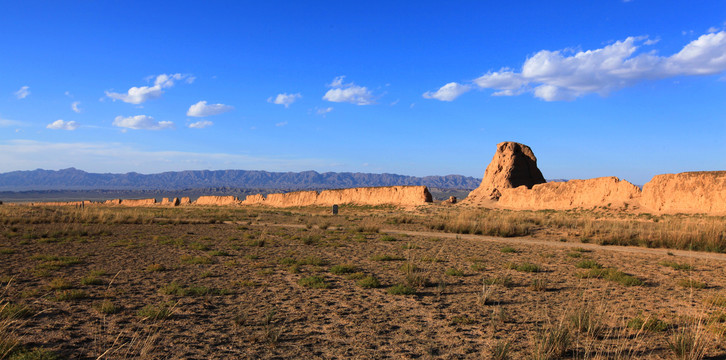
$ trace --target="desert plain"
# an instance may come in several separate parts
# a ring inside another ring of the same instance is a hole
[[[480,186],[463,201],[433,202],[426,187],[365,188],[248,196],[244,201],[231,197],[206,197],[193,202],[144,200],[114,200],[107,204],[65,203],[4,204],[0,208],[0,359],[161,359],[174,358],[431,359],[683,359],[724,358],[726,326],[726,216],[721,215],[724,172],[666,175],[640,188],[616,178],[545,182],[531,149],[520,143],[501,143]],[[339,203],[338,213],[332,215],[330,203]]]

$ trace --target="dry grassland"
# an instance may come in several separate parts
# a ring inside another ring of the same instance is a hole
[[[260,208],[39,208],[0,205],[0,359],[249,358],[341,358],[584,359],[659,358],[696,359],[726,355],[723,341],[726,328],[726,255],[726,219],[718,217],[674,215],[658,216],[599,211],[517,212],[428,206],[411,212],[393,208],[342,206],[340,216],[328,216],[323,208],[276,210]],[[712,258],[678,257],[665,250],[656,254],[609,250],[610,244],[714,251]]]

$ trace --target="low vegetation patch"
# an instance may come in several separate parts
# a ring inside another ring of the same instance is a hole
[[[613,268],[592,268],[586,272],[576,273],[577,277],[585,279],[590,278],[600,278],[616,282],[621,284],[625,286],[639,286],[644,284],[642,280],[638,279],[638,278]]]
[[[371,260],[376,261],[401,261],[405,260],[405,258],[400,256],[390,255],[375,255],[371,257]]]
[[[542,271],[541,267],[535,264],[529,263],[515,264],[517,263],[510,263],[505,266],[509,269],[518,270],[516,271],[533,273]]]
[[[376,277],[372,276],[366,276],[364,277],[359,279],[356,283],[359,287],[366,289],[375,288],[379,288],[381,285],[379,281]]]
[[[406,285],[402,284],[398,284],[391,287],[387,290],[389,294],[396,295],[412,295],[416,293],[415,289],[413,287]]]
[[[324,278],[320,276],[309,276],[307,277],[301,278],[298,282],[299,285],[310,288],[321,289],[327,289],[330,285],[326,282]]]
[[[333,274],[337,275],[341,275],[353,273],[357,271],[356,267],[352,265],[342,264],[344,265],[335,265],[331,267],[330,272]]]

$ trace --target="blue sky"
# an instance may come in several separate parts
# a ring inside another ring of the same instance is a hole
[[[585,178],[614,175],[642,185],[657,173],[726,169],[726,1],[669,2],[640,0],[614,1],[552,1],[490,2],[474,1],[266,2],[4,1],[0,15],[0,148],[0,171],[76,168],[94,172],[154,172],[194,169],[253,169],[273,171],[342,171],[434,175],[459,174],[481,177],[499,141],[517,141],[532,146],[546,178]]]

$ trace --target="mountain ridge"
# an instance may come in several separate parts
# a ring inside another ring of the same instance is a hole
[[[480,179],[460,175],[428,176],[420,177],[385,173],[379,174],[354,172],[331,172],[319,173],[315,171],[291,172],[271,172],[260,170],[193,170],[175,171],[152,174],[142,174],[134,172],[124,173],[93,173],[73,168],[57,170],[25,170],[0,173],[0,191],[57,190],[168,190],[215,187],[262,188],[294,190],[406,185],[421,185],[445,189],[474,189],[480,184]]]

